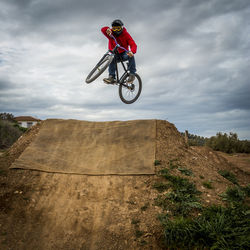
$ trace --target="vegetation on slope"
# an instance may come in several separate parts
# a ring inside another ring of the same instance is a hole
[[[0,149],[4,149],[8,148],[24,133],[27,129],[20,127],[16,121],[15,122],[14,117],[12,114],[6,113],[0,113]]]
[[[200,199],[200,193],[196,188],[195,184],[190,182],[187,178],[183,178],[179,176],[175,176],[170,173],[172,168],[172,163],[170,160],[168,168],[164,168],[159,171],[159,175],[163,180],[154,184],[154,187],[161,193],[155,201],[157,205],[162,207],[164,212],[159,217],[164,229],[164,240],[165,246],[169,249],[247,249],[250,241],[250,208],[247,202],[250,195],[250,185],[243,187],[239,186],[235,176],[228,172],[227,173],[221,172],[220,174],[236,185],[227,189],[225,193],[221,194],[222,199],[226,202],[224,206],[219,205],[203,206]]]

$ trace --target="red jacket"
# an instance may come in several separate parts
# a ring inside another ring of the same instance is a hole
[[[130,35],[127,31],[125,27],[123,27],[123,31],[117,38],[115,35],[115,37],[117,41],[120,45],[128,50],[130,49],[128,48],[129,46],[134,55],[135,54],[137,50],[137,46],[136,44]],[[110,27],[103,27],[101,30],[104,35],[109,39],[109,43],[108,46],[109,50],[113,50],[116,45],[114,39],[107,35],[106,30]],[[119,48],[118,47],[118,52],[120,53],[124,52],[124,50]]]

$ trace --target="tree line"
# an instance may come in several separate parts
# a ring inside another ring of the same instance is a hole
[[[227,153],[250,153],[250,141],[248,140],[239,140],[237,133],[230,132],[229,134],[225,133],[218,132],[216,135],[209,138],[204,137],[191,134],[188,134],[188,142],[190,146],[207,146],[211,148],[216,151],[221,151]],[[184,133],[181,134],[184,135]]]

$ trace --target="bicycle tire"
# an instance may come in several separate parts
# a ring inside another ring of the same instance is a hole
[[[100,76],[106,69],[112,61],[114,57],[114,55],[112,54],[105,54],[103,57],[91,71],[87,77],[85,81],[86,83],[90,83],[92,82]],[[97,71],[98,69],[98,73]]]
[[[135,89],[135,84],[138,85],[138,90],[134,97],[130,100],[127,100],[129,99],[125,97],[125,93],[123,93],[123,90],[125,90],[130,93],[133,93],[134,91],[134,89],[129,89],[129,88],[124,86],[121,84],[119,86],[119,96],[122,102],[124,102],[126,104],[131,104],[135,102],[139,97],[141,93],[142,89],[142,82],[140,76],[137,74],[135,74],[135,79],[133,83]],[[126,75],[121,79],[121,83],[124,83],[125,82],[128,75]]]

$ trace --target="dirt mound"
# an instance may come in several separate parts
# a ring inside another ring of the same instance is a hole
[[[27,147],[34,139],[38,133],[43,122],[41,122],[32,127],[21,136],[4,154],[3,157],[0,157],[0,167],[3,169],[10,167],[10,166],[15,160],[19,158],[19,157],[22,153]]]
[[[233,185],[230,181],[221,176],[219,172],[221,170],[227,170],[235,175],[239,184],[244,186],[249,184],[250,178],[249,172],[247,172],[245,167],[245,171],[238,165],[231,162],[225,158],[225,154],[213,151],[213,150],[207,147],[188,147],[178,131],[170,124],[164,121],[157,121],[157,159],[162,163],[160,167],[172,168],[172,174],[182,177],[184,172],[189,170],[193,173],[188,178],[196,184],[198,190],[202,191],[202,196],[204,203],[211,204],[222,203],[221,197],[219,195],[225,191],[227,187]],[[206,184],[210,185],[211,188],[206,188]]]
[[[9,151],[0,157],[1,167],[5,169],[4,174],[0,174],[0,224],[1,228],[0,241],[0,249],[161,249],[160,237],[162,233],[160,223],[157,218],[158,214],[162,212],[161,208],[155,205],[155,199],[159,193],[153,188],[153,184],[160,180],[160,176],[93,176],[61,174],[22,170],[6,170],[14,160],[36,136],[39,130],[39,125],[24,135]],[[155,159],[162,163],[155,167],[155,173],[160,168],[165,167],[170,168],[173,173],[183,176],[183,171],[192,171],[192,175],[186,177],[196,183],[198,189],[203,192],[203,203],[208,204],[221,202],[219,194],[232,184],[219,174],[217,170],[224,169],[235,171],[236,166],[229,163],[227,159],[207,148],[199,147],[188,147],[182,137],[173,124],[164,121],[156,120],[156,154]],[[204,187],[203,182],[211,182],[212,190]],[[235,173],[241,185],[247,181],[236,174],[241,171]]]
[[[156,127],[156,120],[142,120],[119,122],[121,121],[107,122],[92,122],[72,120],[67,120],[51,119],[44,121],[38,134],[34,140],[13,164],[11,168],[20,168],[38,170],[50,172],[97,175],[118,174],[122,175],[141,174],[154,174],[155,147]]]

